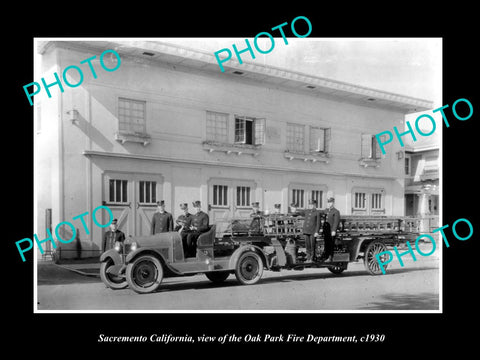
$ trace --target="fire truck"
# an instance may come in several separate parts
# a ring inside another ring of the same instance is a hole
[[[161,286],[162,278],[203,274],[212,282],[221,283],[233,273],[240,284],[249,285],[257,283],[261,278],[264,271],[301,270],[308,268],[326,268],[334,274],[340,274],[346,270],[350,262],[363,261],[367,272],[372,275],[382,274],[376,255],[386,251],[388,246],[396,246],[407,241],[413,240],[419,235],[405,219],[392,217],[374,217],[346,216],[341,219],[334,240],[334,252],[332,261],[326,262],[320,257],[324,249],[324,237],[321,231],[315,242],[315,255],[313,261],[307,261],[304,236],[302,232],[304,216],[272,214],[255,216],[247,219],[230,219],[227,223],[210,225],[209,230],[199,236],[195,257],[185,257],[180,234],[176,232],[169,232],[131,238],[122,243],[116,243],[114,248],[103,253],[100,258],[101,264],[100,275],[104,283],[111,289],[120,289],[128,287],[138,293],[149,293],[157,290]],[[386,259],[385,254],[380,256],[383,263]],[[216,227],[222,225],[222,230]]]

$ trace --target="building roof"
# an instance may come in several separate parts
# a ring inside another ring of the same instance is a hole
[[[225,70],[222,74],[214,54],[159,41],[148,40],[128,39],[117,40],[113,38],[104,40],[48,39],[38,39],[37,46],[37,53],[42,54],[54,45],[76,49],[81,48],[98,52],[109,49],[117,51],[122,56],[140,58],[147,62],[162,62],[174,65],[184,66],[232,78],[242,78],[260,82],[268,86],[279,87],[321,96],[339,98],[343,100],[377,108],[385,108],[404,113],[418,112],[432,109],[433,105],[432,101],[416,98],[334,80],[271,66],[267,66],[259,63],[244,61],[241,65],[234,56],[227,62],[223,63]]]

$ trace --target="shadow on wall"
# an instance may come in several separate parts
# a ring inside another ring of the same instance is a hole
[[[77,114],[77,119],[75,125],[88,137],[96,144],[100,147],[105,151],[113,151],[113,145],[111,141],[101,133],[98,129],[93,126],[80,114]],[[112,139],[113,137],[113,131],[112,133]]]
[[[406,294],[394,294],[388,294],[382,295],[378,301],[369,303],[369,304],[358,309],[365,310],[439,310],[439,294],[431,293],[423,293],[414,295]]]

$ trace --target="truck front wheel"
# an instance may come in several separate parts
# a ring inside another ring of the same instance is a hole
[[[154,291],[159,287],[163,277],[163,268],[159,259],[152,255],[141,255],[127,265],[126,273],[126,277],[129,287],[138,293],[149,293]]]

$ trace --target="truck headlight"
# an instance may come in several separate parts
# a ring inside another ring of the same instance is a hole
[[[138,247],[136,242],[132,242],[130,247],[130,251],[135,251],[137,248]]]
[[[121,250],[121,243],[117,241],[116,241],[114,245],[114,249],[118,252],[122,251]]]

